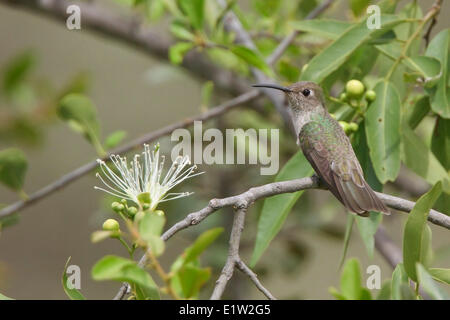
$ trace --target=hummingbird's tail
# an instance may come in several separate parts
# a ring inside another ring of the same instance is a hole
[[[334,174],[333,180],[335,188],[331,188],[333,193],[344,205],[349,210],[361,216],[369,217],[369,212],[372,211],[381,212],[388,215],[391,214],[389,210],[383,203],[364,179],[360,185],[351,179],[348,180],[339,178],[339,176]]]

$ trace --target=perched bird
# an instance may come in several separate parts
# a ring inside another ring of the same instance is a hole
[[[293,125],[296,132],[297,140],[305,156],[322,181],[339,201],[350,211],[361,216],[368,216],[370,211],[375,211],[389,214],[389,211],[365,180],[363,172],[349,140],[339,123],[328,113],[323,92],[320,86],[313,82],[302,81],[287,87],[271,84],[257,84],[253,87],[262,87],[280,90],[285,93],[291,110]]]

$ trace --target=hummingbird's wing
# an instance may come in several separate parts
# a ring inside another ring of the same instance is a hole
[[[343,136],[336,135],[336,128],[328,128],[317,122],[310,122],[304,125],[299,135],[300,145],[305,156],[322,180],[339,201],[343,203],[346,208],[353,212],[363,216],[368,216],[368,212],[373,211],[383,212],[389,214],[389,210],[381,201],[364,179],[362,170],[358,161],[354,153],[350,143],[343,132]]]

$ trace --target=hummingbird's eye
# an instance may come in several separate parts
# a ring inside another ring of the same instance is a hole
[[[302,92],[302,94],[306,97],[308,97],[310,95],[311,91],[308,89],[304,89]]]

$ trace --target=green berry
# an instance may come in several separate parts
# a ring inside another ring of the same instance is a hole
[[[150,207],[151,206],[147,203],[143,203],[145,204],[142,204],[142,207],[144,211],[149,209]]]
[[[376,98],[376,94],[375,91],[371,90],[368,90],[365,95],[365,99],[369,102],[373,102]]]
[[[137,208],[132,206],[133,207],[129,207],[127,210],[127,211],[131,216],[135,216],[137,214],[138,210]]]
[[[358,80],[351,80],[347,82],[345,87],[347,95],[353,97],[361,97],[364,92],[364,88],[365,90],[363,83]]]
[[[108,231],[118,231],[120,227],[120,226],[117,220],[113,219],[107,219],[103,224],[103,230]]]
[[[354,132],[356,132],[357,131],[359,126],[358,125],[357,123],[351,122],[353,123],[349,123],[348,126],[348,130]]]
[[[354,108],[357,108],[359,105],[359,103],[357,99],[352,99],[349,101],[349,105]]]
[[[347,100],[347,94],[344,92],[342,92],[339,97],[339,100],[343,102]]]
[[[154,211],[154,213],[160,216],[164,216],[165,215],[163,211],[161,210],[158,210]]]
[[[349,124],[347,122],[343,121],[338,121],[338,122],[340,125],[344,130],[345,131],[347,131],[349,127]]]
[[[126,207],[122,204],[118,202],[113,202],[111,205],[112,210],[116,212],[122,212],[125,208]]]

